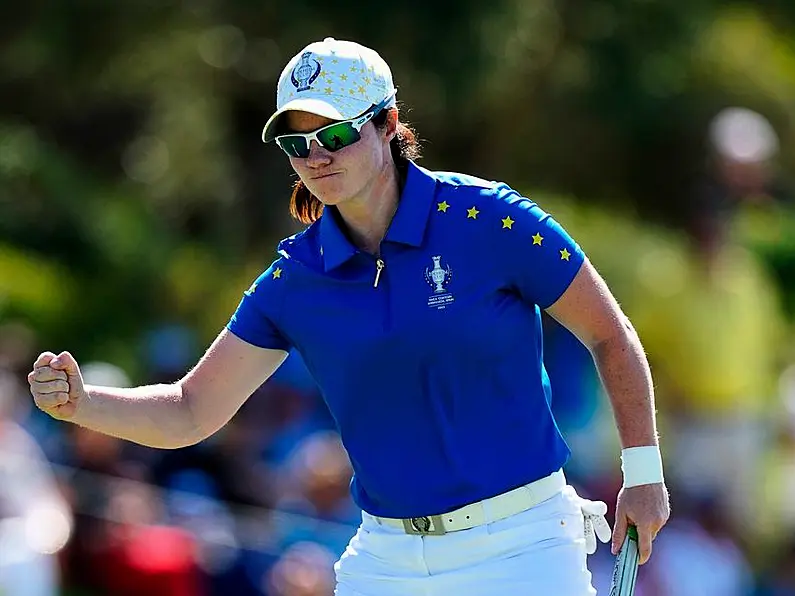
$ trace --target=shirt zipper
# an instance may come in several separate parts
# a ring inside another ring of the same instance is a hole
[[[377,289],[381,274],[385,266],[385,262],[380,257],[376,261],[376,270],[374,282],[373,287]]]

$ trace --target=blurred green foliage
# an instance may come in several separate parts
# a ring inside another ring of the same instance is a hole
[[[260,127],[275,106],[275,83],[284,63],[307,42],[327,36],[354,39],[376,48],[392,66],[405,114],[425,141],[424,164],[432,169],[457,170],[506,181],[528,194],[545,196],[544,205],[585,235],[584,245],[621,296],[634,288],[628,270],[660,242],[683,242],[658,226],[681,227],[697,180],[709,164],[705,141],[709,120],[724,106],[741,104],[765,114],[780,134],[779,175],[790,181],[795,159],[795,3],[783,0],[736,3],[713,0],[670,2],[662,0],[501,0],[448,3],[411,0],[380,5],[355,2],[215,0],[34,1],[0,5],[0,317],[33,321],[43,344],[130,363],[141,331],[160,321],[176,320],[196,327],[207,340],[222,326],[253,277],[273,258],[275,241],[297,229],[285,212],[292,172],[278,150],[259,143]],[[795,232],[791,214],[767,215],[768,223],[742,219],[740,237],[767,259],[787,296],[795,296]],[[767,234],[776,221],[777,236]]]

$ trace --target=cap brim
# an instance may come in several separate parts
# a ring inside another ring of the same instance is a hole
[[[332,104],[322,99],[314,98],[298,98],[288,102],[278,110],[269,118],[262,131],[262,141],[265,143],[272,142],[277,135],[279,118],[286,112],[291,111],[304,111],[334,120],[345,120],[357,116],[359,112],[352,114],[343,114]]]

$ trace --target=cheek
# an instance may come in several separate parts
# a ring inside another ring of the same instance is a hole
[[[380,147],[375,143],[375,139],[364,137],[361,142],[331,154],[331,169],[344,171],[344,175],[323,180],[310,180],[316,171],[306,165],[306,160],[289,158],[291,166],[310,191],[320,199],[333,201],[346,195],[358,192],[367,182],[372,173],[379,170],[383,166],[384,158]]]
[[[289,162],[294,172],[295,172],[303,181],[306,177],[307,168],[305,164],[305,160],[289,157]]]

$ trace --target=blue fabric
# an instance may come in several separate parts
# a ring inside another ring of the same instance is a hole
[[[235,335],[258,347],[298,351],[318,384],[353,463],[352,495],[357,505],[374,516],[405,517],[436,514],[510,490],[561,468],[570,454],[550,410],[550,384],[544,367],[540,310],[554,303],[568,287],[585,258],[580,248],[548,213],[504,184],[459,174],[432,172],[411,164],[398,209],[380,249],[385,266],[376,286],[376,257],[358,250],[347,238],[335,208],[327,208],[319,221],[279,244],[279,256],[246,293],[227,326]]]

